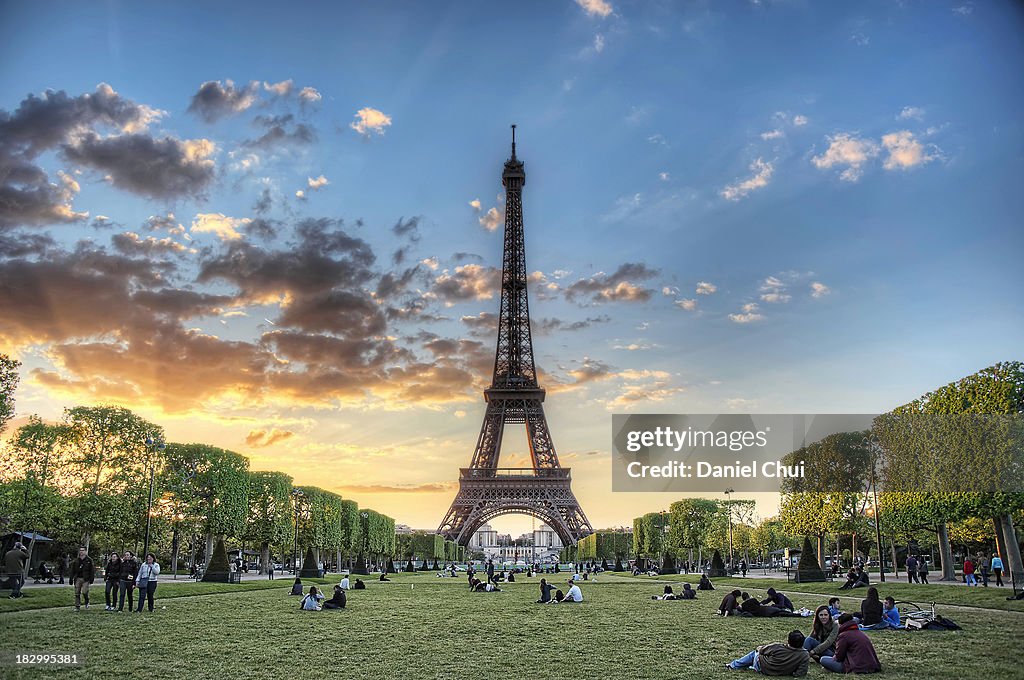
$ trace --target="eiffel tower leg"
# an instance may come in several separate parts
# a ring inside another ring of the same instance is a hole
[[[474,454],[471,463],[471,467],[480,469],[493,468],[497,467],[499,451],[502,439],[505,420],[505,403],[499,399],[488,403],[487,408]]]
[[[551,468],[556,468],[560,467],[546,420],[542,405],[538,402],[526,406],[526,422],[527,434],[529,442],[532,462],[534,469]]]

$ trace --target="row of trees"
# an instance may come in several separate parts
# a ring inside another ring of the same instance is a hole
[[[126,549],[144,537],[151,494],[153,501],[149,522],[153,544],[170,554],[175,569],[183,539],[189,543],[193,560],[204,541],[204,557],[210,559],[216,538],[229,538],[260,549],[261,572],[271,560],[271,547],[283,554],[294,548],[312,547],[317,562],[330,555],[340,566],[343,561],[396,555],[395,520],[326,490],[310,486],[294,486],[291,476],[280,472],[250,471],[248,459],[238,453],[205,444],[163,444],[164,429],[125,408],[113,406],[67,408],[60,423],[47,423],[35,416],[13,433],[0,455],[0,517],[13,529],[43,533],[71,545],[81,543],[87,547],[98,539],[103,548]],[[13,416],[18,363],[0,354],[0,434]]]
[[[464,562],[466,558],[466,548],[435,533],[419,531],[401,534],[396,537],[397,543],[395,556],[406,561],[405,571],[414,571],[416,561],[421,561],[420,569],[425,570],[431,568],[430,562],[433,561],[433,569],[439,569],[442,562]]]

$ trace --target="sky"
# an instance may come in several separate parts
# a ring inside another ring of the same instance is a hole
[[[165,8],[127,3],[23,3],[0,0],[0,349],[24,362],[17,411],[55,420],[72,405],[117,402],[164,426],[169,441],[210,443],[245,454],[254,469],[283,471],[420,528],[436,528],[473,453],[493,364],[504,208],[500,175],[516,122],[518,157],[525,162],[524,216],[535,351],[555,447],[594,528],[628,525],[641,513],[666,508],[675,496],[610,492],[612,413],[878,413],[999,361],[1021,359],[1024,142],[1024,9],[1015,2],[628,2],[591,0],[508,3],[179,3]],[[508,427],[501,465],[528,465],[525,433]],[[501,517],[493,525],[517,535],[531,520]],[[762,516],[775,511],[771,497],[759,499]]]

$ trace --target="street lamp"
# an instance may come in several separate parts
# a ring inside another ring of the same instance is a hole
[[[870,484],[873,496],[873,513],[875,522],[876,538],[876,542],[878,550],[879,572],[880,581],[885,582],[884,556],[882,542],[880,527],[880,515],[877,494],[877,487],[875,477],[877,463],[880,458],[881,448],[877,441],[870,437],[865,437],[862,443],[872,451],[871,465]],[[897,568],[894,563],[894,570]]]
[[[733,488],[727,488],[724,492],[728,499],[729,538],[729,570],[731,575],[733,567],[733,533],[731,493],[735,492]]]
[[[299,509],[300,500],[304,495],[303,489],[293,489],[291,495],[293,504],[294,520],[293,556],[292,568],[293,574],[297,575],[298,571],[297,560],[297,541],[298,531]]]
[[[148,555],[149,551],[153,500],[156,462],[154,453],[156,449],[162,451],[167,447],[159,435],[149,435],[145,441],[145,445],[149,451],[150,475],[146,527],[144,540],[143,559]]]

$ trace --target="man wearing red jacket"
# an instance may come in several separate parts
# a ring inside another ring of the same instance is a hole
[[[840,629],[834,656],[822,656],[819,661],[822,666],[830,671],[841,673],[867,673],[880,672],[882,668],[870,639],[863,632],[858,629],[858,624],[851,614],[846,613],[839,618]]]

